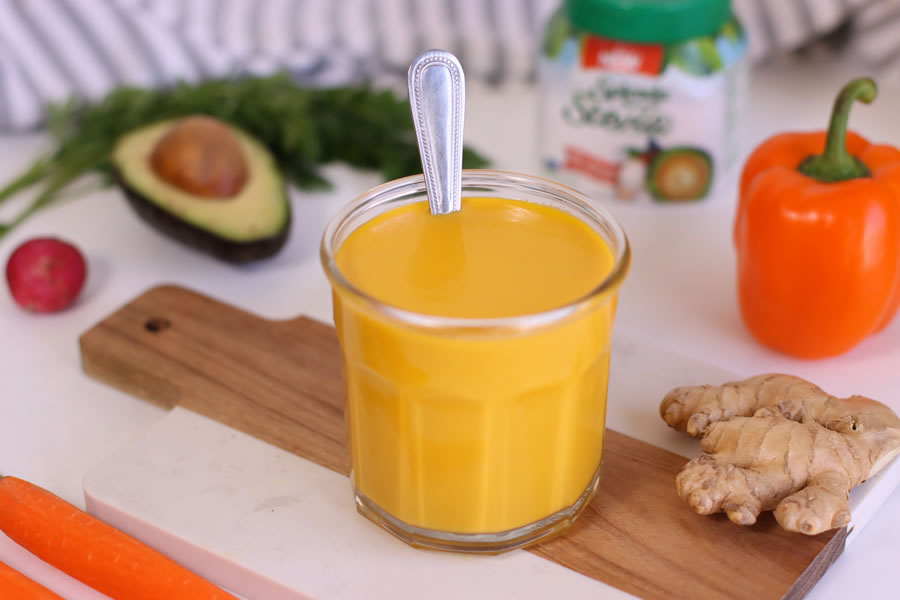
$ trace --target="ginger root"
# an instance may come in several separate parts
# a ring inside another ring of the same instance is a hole
[[[810,382],[790,375],[766,374],[718,386],[705,385],[675,388],[662,399],[659,412],[669,426],[701,439],[702,456],[688,462],[676,478],[677,493],[699,514],[725,512],[730,520],[740,525],[753,525],[761,511],[773,510],[776,520],[783,528],[812,535],[849,524],[849,491],[884,467],[900,450],[900,419],[888,406],[863,396],[833,397]]]

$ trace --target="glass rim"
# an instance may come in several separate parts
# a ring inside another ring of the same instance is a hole
[[[613,267],[604,279],[587,293],[561,306],[538,312],[500,317],[476,318],[442,316],[413,311],[387,303],[366,292],[350,282],[338,268],[336,258],[338,248],[335,243],[338,232],[349,219],[379,204],[377,200],[389,201],[388,194],[425,193],[425,183],[423,174],[414,175],[389,181],[372,188],[344,205],[327,223],[320,242],[320,258],[326,274],[332,285],[338,287],[371,306],[379,313],[407,324],[430,329],[471,330],[508,330],[515,331],[533,328],[563,320],[585,308],[598,298],[620,286],[629,269],[631,257],[630,245],[624,230],[618,221],[607,209],[578,190],[546,178],[509,171],[489,169],[463,169],[461,179],[464,190],[468,186],[505,184],[511,186],[515,184],[564,197],[580,205],[598,223],[610,229],[614,238],[615,248]]]

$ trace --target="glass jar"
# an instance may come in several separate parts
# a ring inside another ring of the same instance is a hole
[[[540,113],[539,118],[541,159],[551,175],[591,194],[628,201],[689,202],[710,196],[734,161],[736,120],[740,117],[746,77],[746,40],[739,22],[732,14],[730,0],[566,0],[546,25],[539,61]]]
[[[535,542],[564,530],[586,506],[598,486],[604,435],[611,337],[618,290],[629,268],[630,252],[624,231],[607,211],[575,190],[544,179],[500,171],[474,170],[462,174],[463,197],[511,199],[551,206],[576,217],[597,232],[611,251],[612,269],[591,292],[560,307],[540,313],[498,318],[454,318],[416,313],[387,304],[357,288],[341,273],[336,256],[348,235],[373,218],[397,207],[428,202],[422,175],[391,181],[366,193],[339,212],[326,227],[321,248],[322,263],[332,285],[335,322],[343,354],[352,481],[358,511],[411,545],[448,550],[497,553]],[[515,221],[514,228],[535,226]]]

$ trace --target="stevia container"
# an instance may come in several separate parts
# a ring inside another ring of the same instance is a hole
[[[730,0],[565,0],[545,27],[538,67],[541,104],[539,117],[541,158],[550,175],[595,196],[634,202],[694,202],[712,195],[733,161],[736,125],[746,82],[746,41],[740,23],[732,14]]]
[[[385,183],[345,206],[326,227],[321,246],[322,263],[333,289],[334,318],[343,354],[352,483],[358,511],[411,545],[453,551],[496,553],[531,544],[565,530],[586,507],[598,486],[603,448],[611,341],[618,291],[630,264],[630,251],[624,231],[608,211],[576,190],[537,177],[497,171],[462,171],[462,196],[506,198],[554,207],[573,216],[597,232],[615,257],[611,272],[588,295],[546,312],[498,318],[454,318],[416,313],[387,304],[353,285],[341,271],[336,257],[344,241],[364,223],[392,209],[427,202],[424,178],[420,175]]]

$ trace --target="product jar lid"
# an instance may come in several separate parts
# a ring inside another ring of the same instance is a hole
[[[603,37],[637,43],[674,43],[701,36],[713,35],[731,16],[731,0],[565,0],[564,6],[569,19],[574,26]]]

